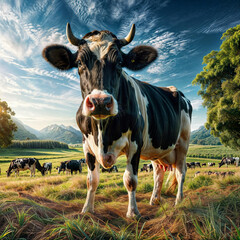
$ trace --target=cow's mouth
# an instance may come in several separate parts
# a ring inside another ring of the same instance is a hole
[[[100,164],[106,169],[108,169],[112,167],[114,165],[116,161],[116,159],[115,155],[114,155],[110,153],[106,154],[101,155],[99,161],[100,159]]]
[[[111,116],[112,115],[107,115],[97,114],[95,115],[91,114],[92,117],[98,120],[106,119],[107,118]]]

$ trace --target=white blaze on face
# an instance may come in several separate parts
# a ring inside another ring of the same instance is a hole
[[[99,34],[91,36],[91,37],[84,39],[86,40],[91,51],[97,56],[98,60],[100,60],[108,53],[109,49],[112,45],[113,41],[113,37],[109,34],[105,33],[99,33]]]

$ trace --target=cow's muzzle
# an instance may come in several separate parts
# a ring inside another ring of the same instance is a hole
[[[116,115],[115,111],[114,110],[114,101],[112,96],[106,95],[88,95],[85,101],[85,111],[86,115],[95,117],[97,119],[102,119],[106,118],[110,116]]]
[[[100,162],[102,166],[106,169],[110,168],[115,164],[116,160],[116,159],[115,155],[111,154],[105,154],[101,156],[100,157]]]

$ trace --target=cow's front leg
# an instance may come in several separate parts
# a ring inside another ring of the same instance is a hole
[[[160,200],[162,184],[163,184],[164,174],[163,167],[162,169],[161,165],[156,162],[152,161],[153,168],[154,186],[153,192],[151,197],[150,204],[151,205],[159,204]]]
[[[124,184],[128,192],[128,196],[129,200],[128,209],[126,216],[129,218],[138,218],[141,216],[138,210],[136,200],[136,190],[138,178],[137,180],[137,174],[139,162],[140,154],[136,153],[131,157],[132,156],[128,156],[127,167],[124,173],[123,178]]]
[[[86,156],[86,162],[88,166],[87,186],[88,189],[87,196],[84,206],[82,210],[82,213],[89,212],[93,213],[94,211],[94,207],[95,193],[99,183],[99,164],[96,160],[95,156],[89,153],[87,153]]]

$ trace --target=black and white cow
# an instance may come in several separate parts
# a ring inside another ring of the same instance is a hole
[[[48,173],[48,171],[51,175],[52,167],[52,163],[48,162],[46,163],[43,164],[43,165],[45,173]]]
[[[80,160],[70,160],[68,161],[61,162],[61,164],[59,168],[58,169],[58,173],[62,172],[60,171],[66,172],[64,171],[68,172],[71,172],[71,176],[75,170],[76,173],[78,170],[80,174],[82,172],[82,168]]]
[[[83,147],[88,168],[87,184],[88,188],[87,199],[81,212],[94,211],[94,202],[95,194],[99,181],[99,163],[105,168],[110,168],[115,164],[118,157],[124,153],[127,158],[126,169],[123,178],[125,186],[128,192],[129,200],[127,217],[135,217],[140,215],[137,207],[136,200],[137,175],[140,157],[145,160],[152,160],[154,172],[154,188],[150,202],[151,206],[159,202],[164,173],[166,169],[176,168],[175,176],[179,185],[175,204],[179,203],[183,197],[183,187],[186,171],[186,154],[188,150],[192,107],[189,100],[179,91],[174,87],[157,87],[138,80],[128,75],[123,69],[125,67],[131,70],[140,70],[147,66],[157,58],[157,50],[149,46],[136,46],[128,53],[122,53],[121,48],[130,43],[134,37],[135,31],[135,25],[133,25],[127,37],[123,39],[119,39],[112,33],[108,31],[94,31],[87,34],[81,39],[76,38],[73,34],[69,24],[67,24],[67,35],[69,42],[77,47],[77,51],[73,54],[67,47],[60,45],[50,45],[43,50],[43,58],[55,67],[61,70],[66,70],[77,68],[80,78],[80,86],[83,99],[76,116],[77,123],[84,137]]]
[[[115,166],[111,166],[113,167],[107,169],[103,168],[102,167],[102,172],[110,172],[108,173],[114,172],[112,171],[118,172],[118,170],[117,166],[113,165]]]
[[[7,176],[8,178],[12,172],[13,171],[15,172],[15,176],[19,176],[19,171],[24,171],[29,169],[30,171],[30,176],[33,177],[31,176],[35,177],[35,173],[36,169],[40,171],[44,177],[45,171],[44,167],[41,166],[38,159],[34,158],[18,158],[16,159],[11,161],[10,165],[7,171],[6,170]]]
[[[208,166],[211,167],[215,166],[216,164],[213,162],[208,162]]]
[[[143,166],[140,170],[142,173],[142,171],[151,172],[153,169],[153,165],[151,164],[143,164]]]

